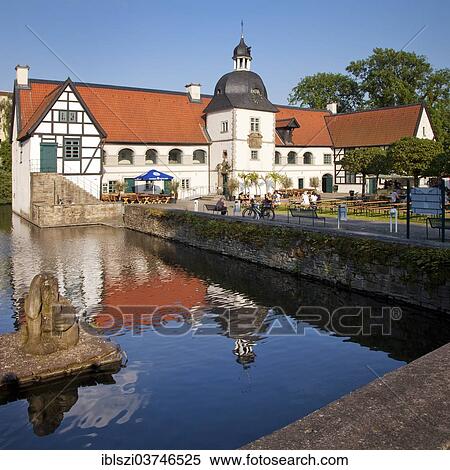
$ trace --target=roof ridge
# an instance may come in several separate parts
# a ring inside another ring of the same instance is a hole
[[[365,113],[381,111],[396,109],[399,109],[409,107],[422,106],[425,104],[418,102],[416,103],[404,105],[397,105],[389,106],[378,108],[373,108],[361,110],[351,111],[343,113],[330,114],[332,115],[325,117],[337,117],[347,115],[351,115]]]
[[[315,108],[301,107],[290,105],[274,104],[274,106],[281,108],[304,111],[316,112],[320,112],[331,113],[329,110],[325,109]]]
[[[97,88],[102,88],[115,89],[129,91],[139,91],[153,93],[160,93],[187,96],[187,92],[180,91],[166,90],[149,88],[118,85],[103,84],[87,82],[75,82],[71,82],[76,86],[88,87]],[[37,83],[56,84],[56,85],[64,83],[64,81],[58,80],[44,79],[30,78],[30,83]],[[210,94],[201,93],[201,97],[207,98],[211,98],[214,96]]]

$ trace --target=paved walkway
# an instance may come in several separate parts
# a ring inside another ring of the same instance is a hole
[[[299,449],[450,449],[450,443],[450,375],[448,371],[448,365],[450,361],[450,343],[378,379],[377,371],[370,368],[376,380],[303,418],[271,434],[246,445],[244,449],[254,450]]]
[[[398,233],[390,232],[389,222],[372,221],[364,220],[349,220],[346,222],[342,222],[339,231],[351,234],[390,240],[407,242],[406,233],[406,223],[402,222],[398,223]],[[444,245],[440,240],[438,230],[430,229],[430,239],[426,240],[426,229],[425,224],[411,223],[410,230],[410,242],[414,244],[426,246],[450,248],[450,233],[446,231],[446,241]],[[300,227],[322,231],[337,231],[337,218],[336,217],[326,217],[325,226],[323,225],[323,221],[315,221],[313,228],[311,219],[302,219],[300,223]],[[261,221],[261,223],[298,225],[298,218],[294,219],[286,215],[277,213],[274,221]],[[194,201],[187,201],[183,200],[167,208],[173,208],[194,211]],[[228,203],[229,211],[230,216],[241,218],[241,213],[233,214],[233,203]],[[200,212],[204,212],[204,204],[214,202],[199,200],[198,209]]]

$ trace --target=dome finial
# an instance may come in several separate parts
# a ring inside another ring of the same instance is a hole
[[[241,20],[241,36],[239,44],[235,47],[233,52],[234,70],[250,70],[250,63],[252,59],[251,54],[251,47],[247,46],[244,40],[243,20]]]

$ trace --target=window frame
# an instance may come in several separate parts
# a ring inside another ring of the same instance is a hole
[[[298,156],[297,152],[291,151],[290,151],[287,156],[287,164],[290,165],[296,165],[298,161]],[[294,161],[292,162],[290,161],[290,157],[294,157]]]
[[[281,163],[281,153],[279,151],[275,151],[274,158],[274,164],[276,165],[280,165]]]
[[[183,162],[183,153],[180,149],[176,148],[172,148],[168,153],[168,164],[173,165],[181,165]],[[176,161],[172,160],[171,161],[171,157],[170,153],[173,151],[177,151],[179,156],[179,160],[177,159]]]
[[[228,120],[224,120],[226,121],[221,121],[221,133],[224,134],[229,132]]]
[[[182,190],[189,190],[191,189],[190,182],[190,178],[182,178],[180,184]]]
[[[70,110],[68,111],[67,120],[68,118],[67,122],[70,123],[77,123],[78,121],[78,115],[77,111],[73,111]],[[74,116],[75,119],[73,120],[71,120],[71,116]]]
[[[118,165],[134,165],[135,159],[135,154],[134,150],[127,147],[125,147],[120,149],[117,155],[118,159],[117,161]],[[130,151],[130,153],[129,158],[127,158],[121,157],[120,153],[124,151],[126,150]]]
[[[314,163],[314,158],[312,152],[311,152],[308,151],[303,154],[303,165],[313,165]],[[308,158],[310,161],[307,163],[305,160]]]
[[[144,157],[145,161],[145,164],[150,164],[155,165],[157,164],[158,156],[158,152],[157,150],[153,148],[150,148],[146,150]],[[148,158],[148,156],[149,152],[152,152],[153,159]]]
[[[332,160],[332,154],[330,153],[324,153],[323,156],[323,164],[326,165],[331,165],[333,163]],[[327,161],[326,160],[327,157],[327,160],[329,156],[329,162]]]
[[[358,174],[345,171],[345,184],[357,184],[356,181],[357,175]]]
[[[250,160],[255,161],[259,160],[259,154],[258,150],[251,150],[250,156]],[[254,156],[255,154],[255,158]]]
[[[59,110],[58,115],[58,121],[61,122],[67,123],[68,121],[68,111],[66,110]],[[65,118],[62,117],[65,116]]]
[[[64,137],[63,142],[63,159],[65,160],[72,161],[76,161],[81,159],[81,138],[74,138],[72,137],[68,138]],[[68,156],[68,150],[70,150],[69,154],[70,153],[73,154],[73,149],[77,149],[78,151],[77,150],[78,155],[76,157],[72,156]],[[77,141],[77,144],[72,143]]]
[[[260,131],[260,118],[258,117],[250,117],[250,132],[253,133],[259,133]]]

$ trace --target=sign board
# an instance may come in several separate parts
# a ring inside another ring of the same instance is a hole
[[[348,213],[347,206],[345,205],[338,205],[338,219],[341,221],[347,221],[348,219],[347,217]]]
[[[411,211],[416,214],[431,215],[437,216],[441,215],[442,207],[442,201],[441,190],[438,186],[434,188],[412,188],[410,193],[411,197]]]

